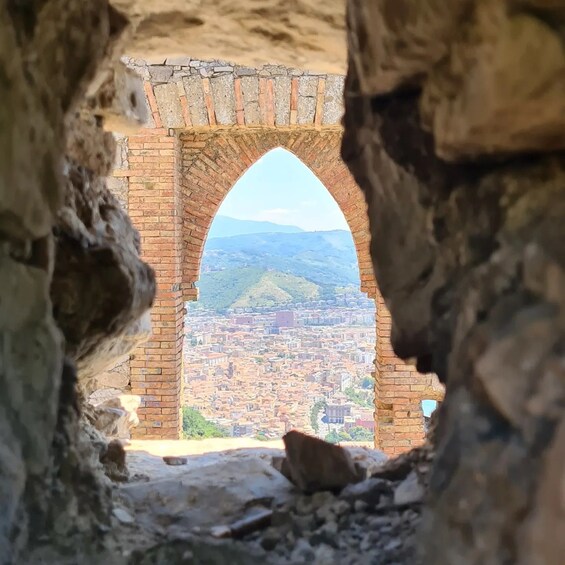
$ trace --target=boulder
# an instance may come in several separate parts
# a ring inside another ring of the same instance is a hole
[[[293,482],[305,493],[327,490],[333,491],[340,490],[347,485],[361,480],[362,476],[348,451],[341,447],[297,431],[290,431],[283,438],[285,447],[288,470]]]
[[[422,522],[422,555],[425,563],[562,563],[559,541],[554,534],[559,514],[549,503],[546,484],[564,467],[556,445],[565,418],[564,325],[565,236],[563,83],[565,56],[563,37],[563,2],[529,0],[449,2],[439,0],[362,2],[348,1],[350,63],[346,83],[342,156],[366,196],[371,234],[371,256],[378,287],[391,315],[393,350],[402,359],[415,359],[419,371],[436,373],[447,390],[430,435],[435,454],[429,459],[420,448],[421,463],[405,456],[375,472],[379,478],[406,481],[396,498],[405,502],[422,498],[413,472],[426,491],[426,518]],[[452,20],[453,11],[464,5],[466,10]]]
[[[134,395],[122,394],[121,391],[114,389],[109,389],[104,391],[98,391],[89,397],[89,401],[92,407],[91,416],[91,421],[95,428],[107,436],[123,439],[129,439],[131,435],[131,429],[139,425],[139,419],[137,415],[137,410],[141,403],[141,397]]]
[[[87,391],[91,389],[89,381],[148,337],[150,330],[149,310],[155,294],[155,278],[153,270],[140,259],[139,235],[116,199],[110,192],[100,174],[73,160],[67,160],[65,206],[59,211],[57,224],[54,230],[56,246],[56,259],[51,288],[54,316],[66,339],[66,353],[77,365],[80,380]],[[100,166],[104,175],[109,164],[104,161]]]

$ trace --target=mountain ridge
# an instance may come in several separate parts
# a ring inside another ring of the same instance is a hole
[[[201,306],[219,309],[276,305],[334,297],[338,288],[360,286],[359,273],[356,253],[351,233],[344,230],[332,230],[327,232],[259,233],[217,238],[207,241],[202,262],[201,277],[198,284]]]
[[[266,221],[246,220],[220,215],[216,215],[208,234],[208,239],[213,239],[243,235],[262,233],[300,233],[305,232],[300,227],[292,225],[280,224]]]
[[[359,275],[357,257],[351,233],[344,230],[291,233],[267,233],[249,234],[224,238],[217,238],[207,242],[202,262],[202,273],[240,267],[258,267],[290,273],[322,285],[330,284],[342,286],[359,284]]]

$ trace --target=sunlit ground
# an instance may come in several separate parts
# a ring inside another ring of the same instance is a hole
[[[161,457],[169,455],[181,456],[184,455],[197,455],[209,453],[225,451],[234,449],[253,448],[261,448],[284,449],[284,445],[282,440],[276,440],[262,441],[251,438],[213,438],[202,440],[130,440],[126,448],[127,451],[143,451],[152,455]],[[373,448],[372,442],[347,442],[342,446],[360,446],[369,448]]]

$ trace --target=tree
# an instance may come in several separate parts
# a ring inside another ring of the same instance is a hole
[[[332,430],[326,435],[325,440],[325,441],[333,444],[338,443],[339,443],[340,439],[340,437],[338,433],[334,430]]]
[[[374,441],[374,433],[367,429],[360,426],[350,428],[349,433],[353,441]]]
[[[365,407],[372,407],[373,403],[369,395],[366,391],[357,390],[352,387],[344,389],[344,393],[349,400],[354,403],[360,406]]]
[[[366,377],[362,380],[361,387],[364,389],[369,389],[373,388],[374,384],[374,379],[370,377]]]
[[[205,419],[199,411],[189,407],[185,406],[182,408],[183,430],[183,435],[184,439],[203,439],[210,438],[229,437],[227,430],[210,421]]]
[[[327,402],[324,400],[320,400],[315,402],[311,409],[310,414],[310,419],[311,425],[316,434],[319,432],[319,427],[318,420],[319,412],[327,406]]]

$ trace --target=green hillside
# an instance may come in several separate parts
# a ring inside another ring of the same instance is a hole
[[[256,268],[239,268],[207,273],[202,276],[199,283],[200,293],[198,302],[204,307],[222,310],[233,308],[266,307],[318,299],[323,293],[323,288],[303,278],[280,272],[263,270]]]
[[[220,238],[208,239],[203,256],[201,277],[199,283],[199,305],[221,311],[231,308],[267,307],[332,297],[344,287],[359,287],[359,274],[356,254],[351,234],[346,231],[337,230],[325,232],[273,233],[258,233]]]
[[[219,310],[223,310],[231,307],[244,293],[249,288],[258,283],[264,273],[264,269],[242,267],[244,268],[236,268],[220,271],[205,273],[202,275],[198,284],[199,290],[199,298],[198,303],[207,308],[213,308]]]
[[[261,277],[258,282],[246,289],[242,295],[231,306],[235,308],[258,307],[268,307],[295,302],[301,302],[318,299],[321,293],[319,286],[305,279],[288,274],[277,272],[265,272]]]
[[[320,285],[344,286],[359,285],[359,273],[356,253],[351,233],[346,231],[337,230],[328,232],[271,233],[250,234],[224,238],[218,238],[207,241],[202,264],[202,273],[245,267],[255,267],[267,270],[274,270],[299,276]]]

